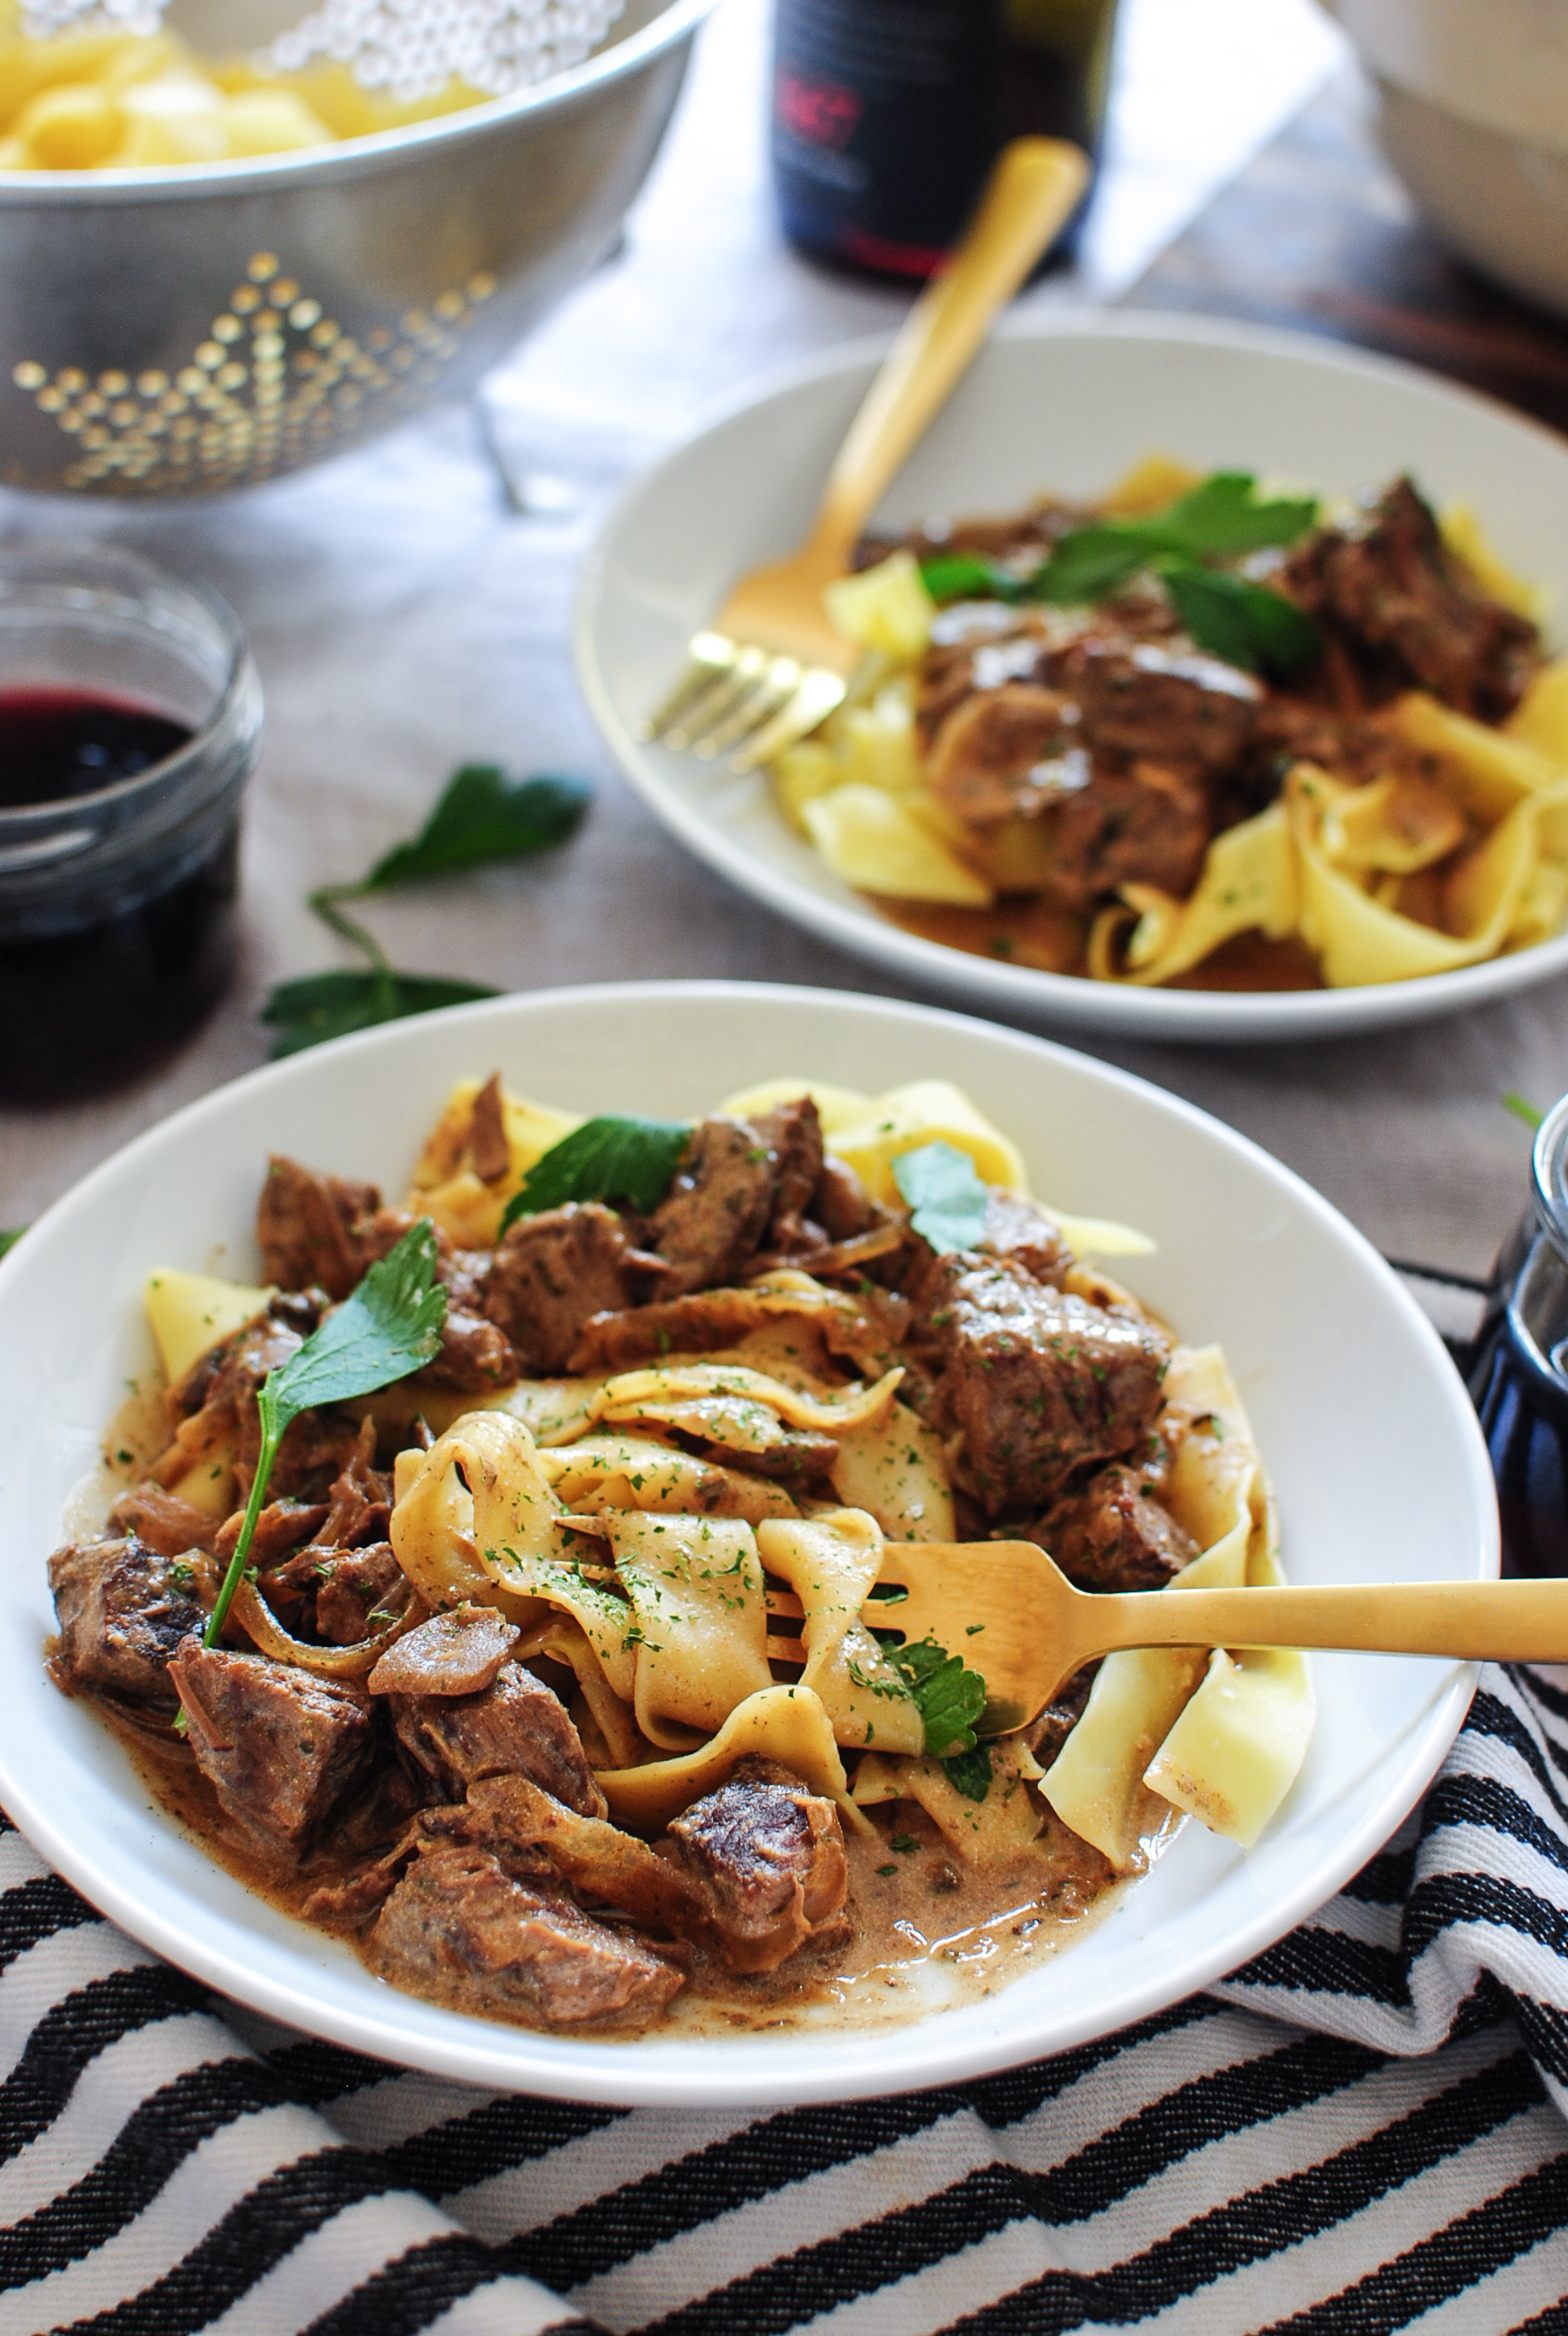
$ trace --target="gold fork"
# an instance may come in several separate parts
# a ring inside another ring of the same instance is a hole
[[[1028,1725],[1083,1664],[1120,1649],[1157,1647],[1347,1649],[1483,1660],[1568,1661],[1568,1579],[1175,1590],[1126,1593],[1086,1593],[1076,1589],[1044,1551],[1032,1543],[889,1544],[879,1577],[879,1591],[861,1610],[865,1623],[902,1632],[907,1643],[932,1638],[983,1675],[989,1695],[981,1732],[999,1736]],[[807,1651],[799,1637],[769,1634],[768,1653],[782,1662],[804,1663]],[[798,1622],[803,1610],[794,1595],[769,1590],[769,1618]]]
[[[858,413],[833,464],[813,531],[790,559],[752,571],[735,587],[711,626],[691,637],[687,671],[640,735],[707,760],[727,753],[738,772],[764,765],[815,728],[844,699],[861,653],[831,626],[822,598],[824,588],[847,571],[855,544],[886,489],[982,346],[994,315],[1011,297],[1079,200],[1087,180],[1087,159],[1074,144],[1041,138],[1022,138],[1003,149],[969,228],[949,265],[916,301]]]

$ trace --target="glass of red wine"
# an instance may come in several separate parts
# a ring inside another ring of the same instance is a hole
[[[238,621],[214,593],[170,577],[136,554],[89,546],[20,544],[0,548],[0,1097],[34,1102],[93,1093],[148,1069],[192,1033],[221,994],[233,968],[241,797],[260,746],[260,685]]]

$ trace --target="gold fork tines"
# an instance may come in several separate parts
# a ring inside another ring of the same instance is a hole
[[[860,652],[833,628],[823,604],[823,589],[848,571],[855,545],[882,494],[977,355],[998,309],[1011,297],[1078,202],[1089,167],[1080,149],[1062,141],[1029,137],[1013,141],[999,157],[973,221],[947,268],[918,299],[873,383],[834,462],[813,530],[794,555],[742,579],[713,621],[689,640],[687,667],[662,706],[639,728],[641,737],[746,773],[770,762],[819,726],[853,688]]]

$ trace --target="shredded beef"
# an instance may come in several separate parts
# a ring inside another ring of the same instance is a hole
[[[825,1152],[818,1181],[809,1212],[834,1243],[850,1240],[874,1227],[879,1212],[856,1172],[830,1151]]]
[[[372,1951],[386,1975],[422,1992],[445,1992],[474,2010],[493,2014],[498,2003],[511,2002],[521,2016],[558,2025],[644,2024],[660,2013],[683,1983],[682,1973],[636,1936],[593,1921],[561,1889],[512,1876],[494,1854],[470,1844],[444,1840],[426,1848],[392,1892],[371,1935]]]
[[[187,1716],[190,1747],[227,1813],[249,1832],[296,1855],[304,1851],[354,1789],[365,1781],[375,1756],[370,1699],[359,1689],[262,1655],[205,1648],[192,1635],[182,1641],[168,1669]]]
[[[317,1637],[329,1643],[346,1646],[357,1644],[390,1625],[383,1602],[401,1592],[405,1596],[408,1585],[389,1543],[380,1542],[317,1558],[316,1570],[318,1580],[313,1613]]]
[[[1196,1545],[1155,1495],[1154,1481],[1140,1469],[1117,1463],[1096,1473],[1085,1486],[1050,1508],[1030,1533],[1078,1587],[1096,1591],[1120,1591],[1163,1589],[1177,1572],[1199,1554]]]
[[[821,1123],[814,1101],[806,1095],[778,1106],[755,1121],[756,1133],[771,1153],[774,1182],[771,1214],[761,1243],[769,1252],[785,1256],[822,1246],[823,1236],[807,1214],[823,1173],[824,1155]]]
[[[218,1519],[151,1481],[132,1487],[118,1498],[108,1520],[112,1533],[131,1535],[161,1554],[172,1557],[194,1549],[210,1550],[219,1527]]]
[[[273,1155],[258,1209],[257,1235],[267,1279],[291,1291],[318,1285],[336,1299],[346,1299],[363,1275],[366,1262],[355,1230],[381,1206],[377,1188],[316,1173],[283,1155]]]
[[[1084,1464],[1125,1455],[1145,1435],[1159,1406],[1169,1344],[1154,1326],[1129,1313],[1113,1314],[1035,1280],[1014,1263],[959,1254],[939,1260],[922,1292],[927,1330],[942,1368],[932,1399],[940,1421],[962,1433],[964,1465],[970,1486],[992,1517],[1042,1505]]]
[[[1513,711],[1542,658],[1540,635],[1530,620],[1484,594],[1446,552],[1435,516],[1407,477],[1388,489],[1365,516],[1347,528],[1320,530],[1291,555],[1279,581],[1307,612],[1382,667],[1392,687],[1414,682],[1461,711],[1485,721],[1502,721]]]
[[[192,1568],[132,1536],[61,1547],[49,1559],[49,1578],[61,1631],[53,1668],[67,1689],[101,1693],[122,1703],[172,1716],[178,1698],[169,1675],[170,1661],[183,1639],[205,1627],[206,1615],[192,1595]]]
[[[475,1173],[483,1183],[497,1183],[507,1176],[511,1163],[505,1126],[501,1075],[496,1071],[474,1096],[468,1139],[469,1156]]]
[[[504,1332],[526,1370],[540,1374],[565,1369],[585,1325],[595,1315],[621,1309],[632,1302],[638,1260],[622,1219],[600,1202],[571,1203],[522,1219],[510,1228],[497,1251],[485,1284],[483,1312]]]
[[[774,1154],[762,1133],[749,1123],[724,1114],[699,1121],[667,1194],[647,1223],[648,1247],[665,1263],[664,1288],[671,1295],[704,1288],[737,1277],[758,1250],[774,1208],[776,1177]]]

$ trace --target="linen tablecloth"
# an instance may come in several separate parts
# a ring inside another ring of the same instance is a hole
[[[11,1832],[0,1842],[0,2332],[494,2333],[575,2326],[679,2336],[928,2336],[1118,2325],[1197,2331],[1567,2329],[1568,1693],[1553,1678],[1492,1671],[1427,1807],[1329,1909],[1222,1988],[1097,2046],[952,2091],[791,2113],[700,2117],[500,2098],[376,2066],[218,2004],[97,1919]],[[761,132],[762,0],[732,0],[712,29],[672,141],[614,259],[494,384],[482,413],[447,414],[338,464],[221,507],[64,511],[0,499],[9,532],[61,523],[128,540],[225,592],[252,636],[268,698],[268,735],[248,831],[244,965],[233,998],[166,1072],[96,1105],[0,1116],[0,1224],[20,1224],[134,1130],[263,1056],[255,1007],[273,981],[333,961],[302,900],[311,885],[355,875],[419,820],[449,769],[465,758],[588,773],[599,797],[579,839],[553,860],[406,894],[374,912],[400,964],[516,987],[649,974],[730,975],[882,990],[891,985],[730,893],[666,840],[607,768],[570,678],[566,645],[571,573],[618,483],[719,395],[776,362],[893,321],[899,297],[820,276],[780,248],[765,206]],[[1562,983],[1456,1022],[1353,1044],[1256,1052],[1096,1046],[1258,1138],[1325,1191],[1390,1254],[1480,1274],[1522,1202],[1528,1138],[1499,1100],[1511,1088],[1544,1104],[1568,1085],[1568,996]],[[1108,199],[1078,273],[1028,297],[1112,297],[1335,57],[1306,0],[1136,0]]]

